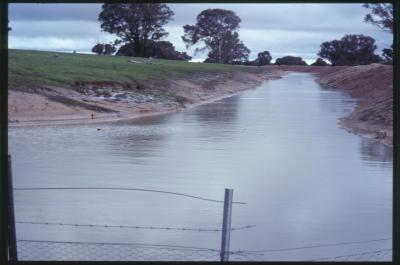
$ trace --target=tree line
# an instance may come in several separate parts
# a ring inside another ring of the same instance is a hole
[[[161,39],[169,34],[164,27],[172,18],[174,13],[166,4],[158,3],[137,3],[117,4],[107,3],[102,5],[102,10],[99,15],[101,30],[116,35],[117,39],[110,43],[98,43],[93,47],[92,52],[105,55],[129,56],[144,57],[153,57],[157,58],[189,61],[192,57],[185,52],[176,51],[174,45],[170,42]],[[268,50],[259,52],[256,59],[252,61],[248,59],[250,51],[240,39],[238,30],[241,20],[233,11],[222,9],[206,9],[197,16],[195,25],[183,25],[184,35],[181,37],[187,48],[196,46],[195,53],[208,50],[206,63],[238,64],[245,65],[255,65],[259,66],[271,64],[272,57]],[[381,57],[374,52],[377,48],[374,38],[360,34],[347,34],[340,39],[323,42],[318,53],[319,58],[311,65],[328,65],[325,60],[329,61],[331,65],[354,65],[376,63],[393,63],[393,45],[388,49],[383,49]],[[364,7],[370,9],[370,13],[365,16],[364,21],[373,24],[386,31],[393,33],[393,6],[389,4],[364,4]],[[308,65],[301,57],[291,56],[286,56],[276,59],[275,64],[280,65]]]

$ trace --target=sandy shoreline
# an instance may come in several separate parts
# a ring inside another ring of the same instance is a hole
[[[207,76],[203,75],[198,78],[176,80],[167,84],[162,84],[162,88],[169,87],[173,87],[175,92],[180,96],[190,99],[185,104],[165,106],[151,103],[136,103],[134,107],[130,103],[125,104],[120,102],[112,103],[99,99],[93,100],[93,98],[87,100],[76,92],[60,88],[49,87],[43,90],[39,90],[37,94],[9,90],[9,127],[41,126],[58,125],[87,124],[93,124],[126,120],[135,120],[153,116],[158,116],[181,111],[229,97],[233,96],[245,90],[253,89],[266,80],[280,78],[284,72],[279,70],[273,70],[256,74],[252,73],[238,73],[234,75],[214,75]],[[65,98],[93,103],[97,107],[109,109],[114,112],[107,113],[100,111],[90,110],[77,106],[71,106],[58,102],[53,101],[47,97],[60,94]],[[210,85],[210,80],[215,87],[212,89],[205,87]],[[161,84],[151,84],[151,86],[156,86]],[[194,91],[201,92],[199,93],[192,93]],[[50,94],[46,92],[50,90]]]

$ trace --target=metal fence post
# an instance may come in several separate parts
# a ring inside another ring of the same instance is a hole
[[[224,205],[223,218],[222,235],[221,246],[221,250],[220,255],[221,261],[228,261],[229,259],[229,251],[230,239],[231,223],[232,207],[233,193],[233,189],[225,189]]]
[[[12,180],[12,170],[11,157],[12,156],[8,155],[8,175],[7,173],[8,181],[8,206],[7,204],[8,212],[8,216],[7,220],[8,224],[8,240],[9,260],[12,261],[18,261],[16,238],[15,220],[14,211],[13,189]]]

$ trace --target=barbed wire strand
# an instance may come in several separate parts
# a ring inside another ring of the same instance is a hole
[[[184,255],[185,259],[188,258],[184,253],[186,252],[190,253],[194,251],[199,252],[198,258],[203,259],[208,255],[210,255],[206,253],[213,253],[215,259],[217,259],[220,253],[220,249],[205,248],[186,246],[171,245],[149,244],[127,243],[111,243],[89,242],[81,242],[61,241],[39,240],[34,240],[22,239],[16,241],[20,244],[25,243],[52,244],[69,245],[73,246],[76,245],[99,246],[99,252],[102,246],[120,246],[129,247],[131,250],[131,247],[144,249],[164,251],[182,251],[182,254],[176,253],[175,254],[171,253],[168,258],[178,255]],[[331,257],[327,257],[309,260],[303,260],[307,261],[335,260],[345,258],[361,256],[367,256],[369,261],[372,257],[371,254],[376,254],[376,256],[384,256],[386,257],[389,251],[392,251],[392,249],[381,249],[377,250],[350,254]],[[232,260],[239,260],[244,258],[247,260],[258,260],[266,254],[259,253],[255,253],[248,251],[238,250],[240,251],[233,251],[227,252],[232,256]],[[26,255],[28,255],[35,252],[30,252]],[[200,252],[205,253],[200,255]],[[79,250],[83,250],[80,247]],[[94,250],[92,247],[90,250]],[[62,253],[67,253],[63,251]],[[139,253],[135,253],[135,255]],[[257,257],[257,259],[253,259]]]
[[[330,257],[321,258],[317,259],[309,260],[310,261],[315,261],[335,259],[350,257],[364,255],[370,254],[383,252],[386,251],[392,251],[392,249],[382,249],[378,250],[372,251],[358,253],[348,254],[350,255],[345,255]]]
[[[207,201],[222,203],[224,203],[224,201],[205,198],[197,196],[186,194],[174,192],[165,191],[148,189],[132,188],[118,188],[96,187],[42,187],[40,188],[14,188],[14,190],[67,190],[116,190],[137,191],[142,191],[149,192],[162,193],[176,195]],[[246,202],[237,202],[235,201],[231,203],[238,204],[246,204]]]
[[[130,246],[151,247],[149,248],[181,249],[205,251],[214,251],[219,252],[221,251],[217,249],[207,248],[188,246],[173,245],[153,244],[131,243],[125,243],[93,242],[84,242],[64,241],[42,240],[41,240],[40,240],[18,239],[17,242],[49,243],[60,244],[72,244],[93,245],[113,245]]]
[[[273,249],[257,250],[242,250],[245,252],[255,253],[260,252],[276,252],[285,251],[298,250],[311,248],[315,248],[333,246],[345,245],[354,244],[367,243],[372,242],[383,241],[393,239],[390,237],[386,238],[374,239],[369,240],[357,241],[341,242],[315,245],[298,247],[288,248]]]
[[[134,226],[114,225],[110,225],[88,224],[80,224],[52,222],[44,222],[22,221],[16,221],[15,223],[23,224],[42,225],[56,225],[61,226],[84,227],[90,227],[113,228],[120,228],[137,229],[160,230],[185,231],[208,232],[218,232],[223,231],[220,229],[216,229],[218,228],[213,229],[199,228],[188,228],[168,227],[146,226]],[[248,229],[255,227],[255,225],[246,225],[248,226],[244,226],[235,228],[231,228],[231,231],[234,231]]]

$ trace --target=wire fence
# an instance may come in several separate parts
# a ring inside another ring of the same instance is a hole
[[[220,261],[220,250],[214,249],[191,247],[168,245],[158,245],[127,243],[111,243],[77,242],[44,241],[32,240],[18,240],[17,243],[19,260],[24,261],[125,261]],[[392,261],[392,249],[381,249],[376,250],[337,256],[300,260],[301,261]],[[268,257],[268,253],[264,253],[247,251],[229,251],[229,261],[271,261],[272,259]]]
[[[34,188],[15,188],[12,190],[17,191],[36,191],[63,190],[99,190],[122,191],[138,191],[156,193],[162,193],[166,194],[179,196],[191,198],[199,200],[207,201],[211,202],[224,203],[224,201],[196,196],[189,194],[167,191],[150,189],[134,188],[129,188],[109,187],[38,187]],[[241,204],[245,206],[246,202],[234,201],[231,203],[236,204]]]
[[[203,228],[183,227],[169,227],[147,226],[136,226],[114,225],[110,225],[104,224],[106,225],[94,224],[80,224],[72,223],[50,222],[44,222],[22,221],[16,221],[15,223],[23,224],[42,225],[62,226],[81,227],[89,227],[110,228],[133,229],[156,230],[184,231],[205,232],[221,232],[222,230],[218,228]],[[249,225],[245,226],[239,227],[234,227],[229,230],[233,231],[248,229],[255,227],[255,225]]]
[[[314,260],[310,260],[313,261],[392,261],[392,249],[379,249],[381,250],[370,251],[345,255],[330,257],[321,258]]]
[[[16,241],[17,246],[18,260],[25,261],[220,261],[222,248],[217,249],[170,245],[160,245],[131,243],[69,242],[20,239]],[[313,249],[359,244],[391,240],[391,237],[382,238],[359,241],[329,243],[283,248],[252,250],[240,250],[225,252],[229,254],[229,261],[274,261],[272,254],[282,252],[288,257],[294,257],[290,251]],[[14,223],[22,224],[48,226],[62,226],[90,228],[91,227],[102,228],[125,229],[164,230],[175,231],[204,232],[223,232],[220,228],[150,226],[126,225],[86,224],[55,222],[42,222],[19,220]],[[392,248],[385,249],[377,249],[356,253],[327,257],[318,257],[299,261],[392,261]],[[176,195],[210,202],[225,203],[223,201],[181,193],[166,191],[135,188],[114,188],[92,187],[53,187],[49,188],[15,188],[14,190],[111,190],[140,191]],[[255,227],[255,224],[239,227],[227,227],[227,231],[245,230]],[[244,202],[231,202],[237,204],[247,204]],[[285,256],[280,256],[279,260],[283,261]]]
[[[42,261],[220,261],[220,250],[216,249],[212,249],[191,247],[167,245],[153,245],[126,243],[104,243],[82,242],[69,242],[47,241],[25,240],[17,240],[19,260]],[[248,253],[238,251],[229,253],[231,260],[244,261],[249,261],[260,255]]]
[[[125,243],[72,242],[29,240],[18,240],[18,254],[20,260],[57,260],[64,261],[69,260],[98,261],[102,260],[107,261],[220,261],[220,250],[216,249],[167,245],[156,245]],[[393,240],[389,237],[375,239],[318,244],[294,247],[282,248],[276,248],[256,250],[241,250],[228,252],[230,261],[262,261],[271,260],[270,253],[289,252],[286,257],[290,257],[291,251],[294,251],[351,245],[356,245]],[[86,224],[51,222],[16,221],[16,223],[22,224],[48,226],[93,227],[123,229],[140,229],[161,230],[182,231],[205,232],[221,232],[221,229],[213,228],[173,227],[137,226]],[[392,249],[381,249],[376,250],[337,256],[305,260],[306,261],[391,261],[392,257]],[[247,229],[254,227],[254,225],[242,226],[244,227],[231,228],[231,231]]]

